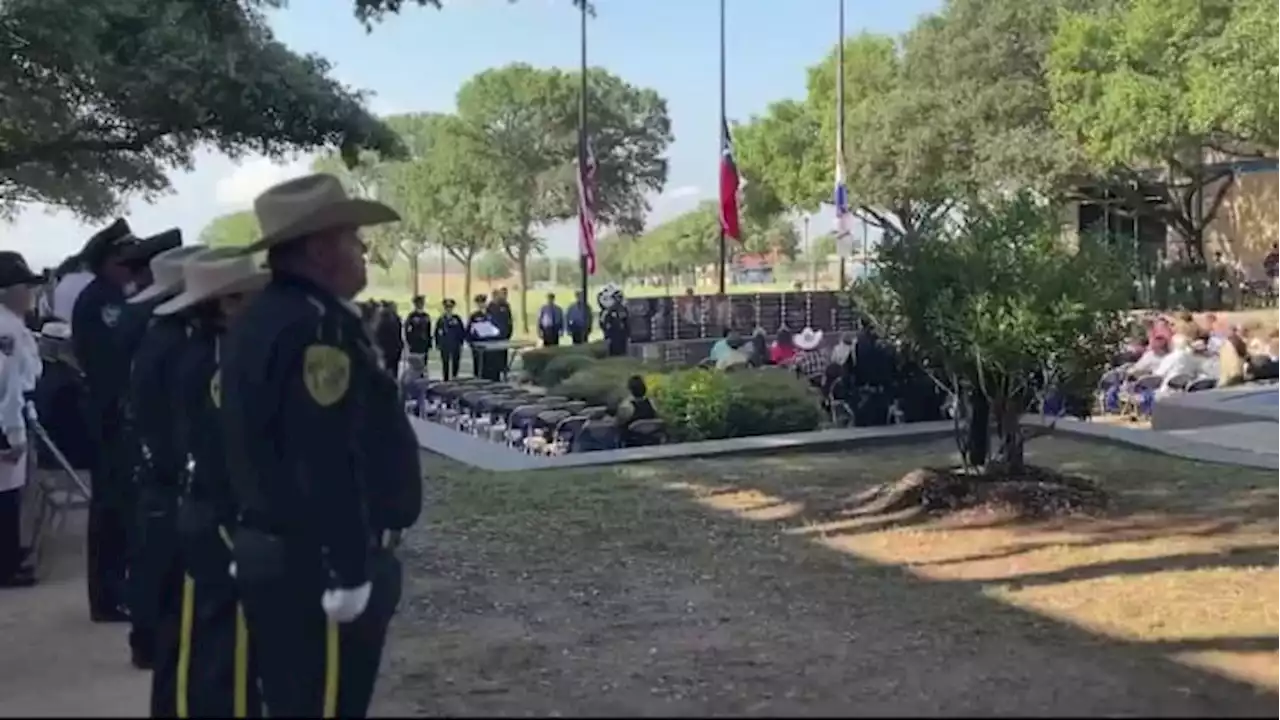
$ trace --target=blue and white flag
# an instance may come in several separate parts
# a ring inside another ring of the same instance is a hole
[[[837,157],[834,196],[834,203],[836,214],[836,224],[835,228],[837,252],[841,257],[850,257],[853,251],[852,216],[849,205],[848,189],[845,179],[845,173],[842,158]]]

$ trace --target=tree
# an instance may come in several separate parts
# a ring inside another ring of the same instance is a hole
[[[1124,266],[1113,247],[1086,237],[1075,249],[1061,239],[1058,209],[1023,191],[1009,198],[971,206],[964,221],[915,238],[914,242],[889,244],[880,250],[877,282],[861,284],[862,302],[890,337],[901,338],[924,362],[937,382],[959,398],[971,396],[989,408],[998,428],[997,463],[1017,474],[1022,469],[1024,436],[1018,418],[1050,387],[1068,395],[1089,397],[1123,335],[1130,283]],[[985,445],[988,424],[984,420],[970,424],[967,446]],[[980,465],[987,460],[981,453],[973,462]]]
[[[476,266],[476,271],[480,279],[490,283],[500,280],[505,280],[511,277],[510,259],[503,253],[498,251],[489,251],[480,256]]]
[[[428,7],[440,10],[442,6],[442,0],[354,0],[355,14],[368,27],[373,21],[382,19],[386,14],[398,14],[405,5],[416,5],[422,7]],[[572,4],[580,7],[585,0],[571,0]],[[588,2],[588,11],[593,13],[593,6]],[[510,4],[518,0],[508,0]]]
[[[513,230],[501,238],[502,247],[515,263],[521,289],[521,315],[528,331],[527,297],[528,260],[542,249],[535,229],[574,216],[577,212],[576,168],[579,79],[576,74],[516,64],[479,73],[458,91],[458,117],[486,150],[493,179],[504,187],[496,211]],[[596,214],[599,225],[637,232],[648,210],[646,195],[662,190],[668,169],[663,155],[672,138],[665,102],[654,90],[636,88],[602,69],[592,69],[588,75],[591,141],[596,163]]]
[[[235,157],[251,151],[277,158],[294,150],[339,146],[350,159],[363,147],[394,155],[401,150],[393,133],[363,110],[361,96],[328,77],[329,64],[317,57],[296,55],[275,39],[254,3],[183,0],[105,0],[89,3],[66,0],[8,0],[0,10],[0,116],[0,213],[12,213],[22,203],[39,202],[65,207],[89,219],[111,214],[131,194],[150,197],[169,189],[166,170],[190,166],[195,148],[208,145]]]
[[[222,215],[212,220],[200,233],[198,242],[209,247],[245,247],[257,241],[261,236],[259,225],[253,212],[249,211],[241,211]]]
[[[1277,105],[1277,21],[1274,7],[1254,0],[1129,0],[1102,11],[1069,13],[1058,28],[1048,60],[1054,122],[1080,144],[1099,176],[1141,214],[1161,220],[1178,233],[1193,264],[1204,263],[1204,232],[1217,214],[1232,183],[1233,170],[1220,162],[1241,157],[1276,157]]]

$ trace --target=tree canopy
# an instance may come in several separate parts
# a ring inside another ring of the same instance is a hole
[[[199,234],[198,243],[211,247],[245,247],[257,241],[262,235],[256,217],[252,211],[241,211],[223,215],[213,219]]]
[[[129,195],[153,196],[168,189],[167,170],[190,167],[195,149],[208,145],[234,157],[252,151],[272,157],[319,147],[338,147],[351,159],[361,147],[393,155],[402,150],[395,135],[364,110],[362,96],[328,76],[329,64],[319,57],[295,54],[275,39],[254,3],[183,0],[7,0],[0,9],[0,115],[0,213],[11,214],[20,204],[36,202],[65,207],[89,219],[112,213]]]

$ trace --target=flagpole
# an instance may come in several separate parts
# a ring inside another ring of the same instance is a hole
[[[836,80],[837,84],[836,93],[837,115],[837,162],[843,166],[844,160],[844,128],[845,124],[844,101],[844,72],[845,4],[844,0],[837,0],[838,6],[838,43]],[[840,291],[844,290],[846,286],[846,258],[840,254],[838,279]],[[842,218],[838,226],[845,231],[849,232],[847,220]],[[846,238],[842,244],[847,246],[850,239]]]
[[[584,0],[580,5],[580,92],[579,115],[579,162],[582,157],[581,148],[585,146],[588,136],[587,119],[587,96],[588,86],[587,41],[588,3]],[[588,283],[588,259],[584,247],[581,247],[581,229],[579,230],[580,237],[579,260],[581,279],[580,289],[582,293],[583,303],[589,306]],[[578,170],[580,176],[584,171],[580,166]]]
[[[726,109],[726,42],[725,19],[725,0],[720,0],[719,7],[719,63],[720,129],[719,155],[723,155],[727,140],[725,133],[727,128]],[[719,262],[718,291],[720,295],[726,294],[726,281],[727,247],[725,234],[724,223],[721,221],[719,237]]]

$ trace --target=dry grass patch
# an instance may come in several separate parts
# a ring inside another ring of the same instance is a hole
[[[861,491],[918,465],[946,464],[954,452],[948,443],[834,455],[700,463],[678,470],[688,476],[720,475],[718,482],[696,485],[699,502],[722,511],[739,512],[724,500],[749,491],[759,502],[803,508],[782,521],[782,531],[808,537],[825,546],[883,563],[903,566],[921,578],[977,585],[986,596],[1120,640],[1150,644],[1174,658],[1273,690],[1277,687],[1277,560],[1276,486],[1274,473],[1208,465],[1081,441],[1053,438],[1033,442],[1028,462],[1094,479],[1111,495],[1115,507],[1103,517],[1081,517],[1032,522],[994,516],[937,519],[909,511],[890,518],[855,516]]]

